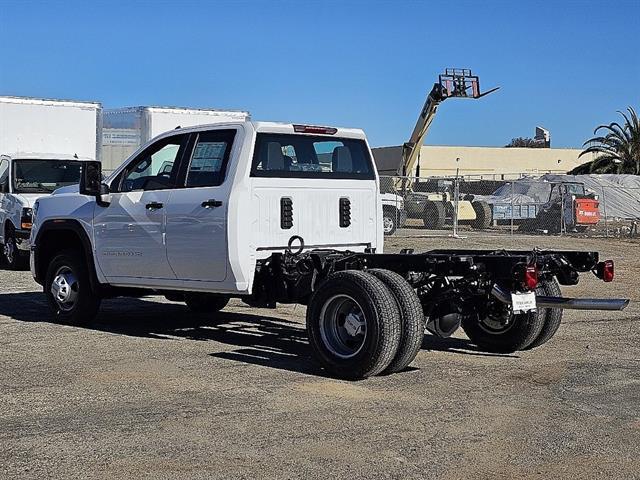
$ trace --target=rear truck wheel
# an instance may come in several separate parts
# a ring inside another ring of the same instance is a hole
[[[398,227],[399,217],[398,212],[395,208],[391,207],[383,207],[383,230],[385,236],[389,236],[394,234]]]
[[[510,305],[501,304],[497,299],[490,297],[488,301],[487,312],[483,319],[478,315],[469,315],[464,317],[462,321],[462,328],[470,340],[480,348],[490,352],[501,353],[511,353],[523,349],[532,343],[540,334],[545,322],[543,317],[534,312],[530,312],[514,314]]]
[[[401,334],[399,346],[395,356],[389,365],[382,373],[387,374],[399,372],[408,367],[415,358],[422,346],[425,328],[425,319],[423,309],[415,291],[411,286],[400,274],[384,269],[371,269],[366,271],[373,275],[383,282],[393,295],[399,310],[401,326]]]
[[[476,219],[471,222],[472,228],[477,229],[486,229],[490,228],[492,221],[492,211],[490,206],[488,203],[481,201],[473,201],[472,206],[474,210],[476,215]]]
[[[11,228],[7,228],[7,231],[5,235],[5,242],[3,246],[2,253],[3,260],[8,269],[13,270],[20,270],[25,269],[27,263],[25,260],[26,255],[23,254],[18,248],[14,232]]]
[[[93,320],[97,313],[102,299],[92,290],[89,271],[82,256],[74,250],[66,250],[55,256],[48,267],[45,279],[44,290],[55,320],[60,323],[75,325],[85,324]]]
[[[531,349],[542,345],[550,340],[556,333],[560,326],[564,310],[555,308],[542,308],[538,310],[538,315],[543,318],[544,323],[540,334],[524,349]],[[541,283],[536,290],[536,294],[542,296],[561,297],[562,295],[558,282],[554,279]]]
[[[216,313],[223,309],[229,303],[229,297],[222,295],[218,295],[202,293],[187,293],[185,296],[185,302],[189,310],[195,313]]]
[[[316,290],[310,300],[307,310],[306,320],[309,342],[318,361],[327,372],[336,377],[355,380],[379,374],[389,366],[396,356],[401,339],[401,325],[400,314],[393,295],[383,282],[370,273],[348,270],[331,274]]]
[[[445,222],[445,207],[442,202],[432,201],[426,201],[423,209],[422,216],[424,226],[428,229],[443,229]]]

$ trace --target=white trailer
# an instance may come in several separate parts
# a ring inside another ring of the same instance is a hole
[[[85,160],[101,160],[101,103],[84,102],[17,97],[0,97],[0,243],[4,260],[10,268],[18,268],[23,265],[29,250],[29,237],[31,225],[32,206],[36,199],[51,193],[57,188],[80,182],[80,161]]]
[[[139,147],[158,135],[179,127],[187,127],[236,121],[245,121],[250,119],[250,113],[245,111],[149,106],[139,106],[114,109],[105,109],[103,113],[103,171],[113,171]]]

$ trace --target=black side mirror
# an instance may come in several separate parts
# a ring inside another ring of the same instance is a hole
[[[9,179],[7,176],[0,184],[0,193],[9,193]]]
[[[102,183],[101,162],[97,161],[88,161],[82,163],[81,174],[79,188],[80,194],[91,196],[100,196],[102,193]]]

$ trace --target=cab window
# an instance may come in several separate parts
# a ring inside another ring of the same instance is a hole
[[[152,145],[132,161],[125,171],[120,182],[119,192],[127,192],[141,190],[161,190],[175,187],[179,160],[184,150],[187,136],[183,135],[169,137]]]
[[[186,178],[186,187],[196,187],[217,186],[222,184],[224,180],[228,161],[235,134],[235,130],[220,130],[199,133],[190,160]]]

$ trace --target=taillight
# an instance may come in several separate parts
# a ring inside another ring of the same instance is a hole
[[[294,129],[294,132],[299,133],[304,133],[325,134],[332,135],[337,133],[337,129],[332,127],[328,127],[305,125],[293,125]]]
[[[606,261],[598,263],[596,267],[596,276],[606,282],[611,282],[614,278],[614,262],[611,260],[606,260]]]
[[[527,266],[525,270],[524,277],[524,282],[526,286],[527,286],[529,290],[535,290],[538,284],[538,271],[536,265],[532,264]]]

